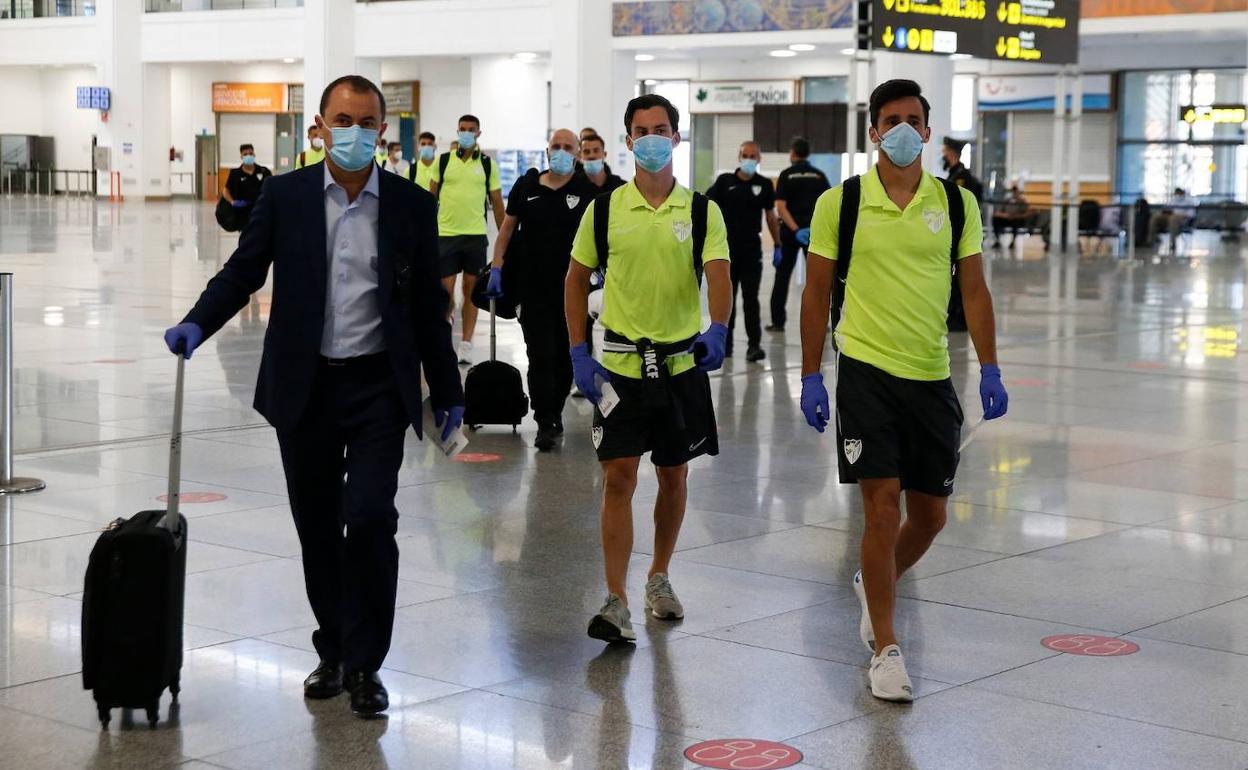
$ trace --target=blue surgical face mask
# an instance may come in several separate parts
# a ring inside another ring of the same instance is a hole
[[[476,136],[474,131],[458,131],[457,135],[460,147],[466,150],[473,148],[476,143]]]
[[[671,138],[655,134],[651,134],[633,140],[633,151],[636,163],[641,168],[650,173],[657,173],[671,163],[673,151],[673,143]]]
[[[419,148],[419,155],[422,160],[432,160],[435,154],[435,148],[431,145],[424,145]]]
[[[751,176],[756,173],[759,165],[759,161],[754,159],[742,159],[740,162],[740,169],[747,175]]]
[[[571,174],[575,168],[575,157],[568,151],[561,149],[550,150],[549,156],[550,170],[555,174],[563,176]]]
[[[358,124],[348,127],[331,127],[332,144],[328,153],[334,164],[347,171],[358,171],[365,168],[369,163],[374,162],[377,130],[361,128]]]
[[[247,166],[251,166],[255,164],[255,155],[242,155],[242,161],[243,165]]]
[[[583,166],[587,175],[592,176],[596,176],[603,172],[605,168],[605,161],[601,159],[584,161]]]
[[[883,153],[887,155],[891,162],[898,167],[907,167],[916,161],[921,153],[923,145],[923,139],[916,129],[907,123],[901,123],[891,129],[881,137],[880,148]]]

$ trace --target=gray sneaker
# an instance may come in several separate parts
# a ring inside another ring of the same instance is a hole
[[[676,596],[666,573],[657,573],[648,580],[645,589],[645,607],[655,618],[672,620],[684,618],[683,606]]]
[[[631,642],[636,640],[636,634],[631,623],[631,613],[620,597],[614,594],[609,594],[605,603],[600,612],[591,619],[588,629],[588,636],[610,643],[614,643],[627,641]]]

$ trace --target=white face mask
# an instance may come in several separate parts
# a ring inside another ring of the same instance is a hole
[[[323,139],[318,136],[311,139],[311,145],[314,149],[319,150],[323,149],[324,145]]]

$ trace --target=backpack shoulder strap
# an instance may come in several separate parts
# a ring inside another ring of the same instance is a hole
[[[694,271],[700,287],[703,276],[703,254],[707,232],[707,223],[709,200],[706,195],[695,191],[693,195],[691,215],[692,225],[692,255]]]
[[[491,157],[482,152],[480,156],[484,174],[487,191],[487,197],[489,190],[489,179],[492,167],[491,164]]]
[[[951,228],[951,264],[956,267],[958,260],[958,249],[965,226],[965,208],[960,187],[955,183],[947,179],[939,179],[945,189]]]
[[[446,152],[441,154],[439,158],[438,175],[439,188],[438,191],[438,196],[440,198],[441,189],[445,186],[446,180],[446,171],[450,161],[450,153]]]
[[[612,192],[607,192],[594,197],[594,217],[593,222],[595,243],[599,262],[599,271],[605,275],[609,253],[609,242],[608,233],[611,196]]]
[[[297,166],[300,168],[304,167],[306,160],[306,150],[300,152],[298,157]]]
[[[861,177],[856,175],[847,179],[843,185],[839,216],[837,258],[837,280],[842,283],[847,280],[857,223],[861,196]]]

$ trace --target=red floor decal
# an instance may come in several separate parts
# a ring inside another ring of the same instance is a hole
[[[1011,378],[1010,383],[1012,386],[1028,388],[1042,388],[1048,386],[1048,381],[1043,379],[1031,378]]]
[[[191,504],[201,504],[219,502],[228,499],[226,495],[220,493],[210,492],[189,492],[180,494],[179,499],[180,503]],[[168,495],[161,495],[156,499],[161,502],[168,502]]]
[[[1064,634],[1044,638],[1041,642],[1046,648],[1063,653],[1087,656],[1119,656],[1132,654],[1139,651],[1139,645],[1127,640],[1095,635],[1080,635]]]
[[[501,455],[490,453],[473,453],[463,452],[451,459],[456,462],[471,463],[481,463],[494,462],[501,459]]]
[[[685,758],[703,767],[733,770],[773,770],[790,767],[802,761],[804,755],[793,747],[770,741],[738,738],[707,741],[690,746],[684,753]]]

